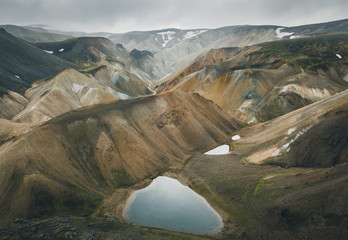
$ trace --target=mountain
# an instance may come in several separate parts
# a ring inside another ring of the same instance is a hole
[[[8,33],[3,28],[0,31],[0,88],[16,91],[23,91],[23,89],[28,88],[34,80],[45,78],[55,74],[67,68],[76,67],[75,65],[50,54],[49,54],[38,48],[22,40],[15,37]]]
[[[348,89],[330,97],[301,108],[266,123],[252,127],[241,132],[242,139],[238,143],[242,145],[251,145],[246,147],[237,147],[236,152],[240,151],[242,155],[247,154],[245,161],[254,164],[275,164],[287,167],[316,167],[325,168],[334,166],[348,161],[347,154],[348,149],[346,144],[347,140],[347,130],[348,126],[346,122],[347,113]],[[267,147],[262,143],[267,142]]]
[[[115,60],[116,56],[116,52],[115,45],[109,40],[105,38],[97,37],[83,37],[79,38],[72,38],[67,40],[56,42],[44,42],[36,43],[35,45],[40,48],[47,51],[68,61],[78,64],[91,63],[95,62],[99,62],[103,60]]]
[[[167,29],[148,31],[137,31],[129,32],[122,34],[111,34],[108,38],[114,42],[117,43],[125,44],[127,48],[132,49],[136,48],[138,49],[151,51],[156,52],[164,48],[169,48],[179,43],[183,40],[191,38],[196,36],[209,30],[207,29],[198,29],[184,30],[172,28],[171,29]]]
[[[322,35],[336,33],[343,33],[348,32],[348,19],[344,19],[342,20],[341,20],[329,22],[314,24],[305,25],[292,27],[285,27],[279,32],[286,32],[293,33],[293,34],[286,36],[283,37],[287,37],[292,38],[296,37],[301,36],[305,37]]]
[[[178,93],[169,93],[164,95],[152,96],[98,105],[83,108],[63,114],[54,119],[32,129],[23,135],[6,140],[1,146],[0,159],[0,178],[2,183],[0,189],[0,210],[3,222],[20,216],[25,217],[51,216],[57,214],[71,214],[84,215],[92,213],[104,198],[108,197],[118,188],[132,185],[160,172],[167,169],[180,169],[190,156],[188,152],[199,151],[213,146],[219,143],[226,141],[235,130],[240,127],[240,123],[219,109],[216,105],[196,94]]]
[[[34,122],[36,123],[46,121],[57,116],[69,111],[86,106],[107,102],[115,101],[121,99],[126,99],[131,97],[116,91],[118,90],[106,86],[100,83],[96,80],[88,77],[72,69],[68,69],[43,82],[34,83],[34,86],[26,91],[25,96],[28,101],[24,109],[12,117],[12,120],[19,122]]]
[[[147,31],[136,31],[125,33],[119,33],[115,34],[109,33],[97,33],[67,32],[59,31],[39,25],[25,27],[24,29],[39,33],[65,34],[69,36],[82,37],[107,37],[116,44],[120,43],[130,52],[134,49],[141,51],[149,51],[154,54],[154,58],[146,63],[147,66],[145,72],[154,79],[158,80],[183,68],[188,64],[196,57],[204,52],[214,48],[239,47],[248,46],[268,41],[283,39],[314,36],[332,33],[348,32],[348,19],[337,21],[293,27],[271,26],[231,26],[214,29],[193,29],[185,30],[172,28],[159,30]],[[31,36],[29,32],[21,36]],[[54,40],[49,40],[39,40],[42,42]],[[15,36],[21,37],[20,34]]]
[[[216,47],[222,48],[221,44],[227,44],[227,47],[239,46],[237,45],[228,44],[228,41],[236,42],[244,46],[248,44],[254,44],[261,41],[257,39],[261,37],[266,38],[282,38],[287,39],[291,37],[299,36],[304,37],[322,35],[333,33],[337,33],[348,32],[348,19],[315,24],[290,27],[272,25],[268,26],[243,25],[237,26],[230,26],[214,29],[195,29],[185,30],[172,28],[159,30],[145,31],[136,31],[124,33],[112,34],[108,38],[114,42],[123,44],[128,49],[135,49],[146,50],[157,53],[177,45],[186,44],[191,41],[195,43],[200,42],[204,49],[207,45],[211,45],[210,49]],[[243,41],[230,39],[231,36],[240,36]],[[268,34],[268,30],[272,30],[272,36],[265,36]]]
[[[250,46],[256,44],[264,42],[283,39],[314,36],[332,33],[337,33],[348,32],[348,19],[343,20],[324,23],[300,26],[291,28],[278,26],[231,26],[214,29],[194,29],[188,30],[172,29],[168,29],[140,32],[132,32],[121,34],[114,34],[108,37],[115,43],[122,43],[126,49],[130,50],[134,49],[151,51],[155,56],[155,60],[152,64],[152,68],[147,73],[154,75],[156,80],[180,70],[183,68],[199,55],[211,49],[217,48],[238,47]]]
[[[289,113],[270,121],[245,128],[237,132],[241,139],[229,142],[231,153],[219,156],[196,154],[184,168],[180,177],[188,179],[195,192],[206,193],[204,196],[224,218],[226,238],[259,239],[298,239],[307,237],[313,239],[329,239],[333,238],[344,239],[346,231],[347,192],[348,149],[347,145],[348,135],[347,115],[348,111],[348,89],[333,96]]]
[[[182,71],[170,78],[155,89],[157,93],[171,91],[179,91],[196,92],[207,98],[212,100],[234,116],[249,123],[266,121],[342,91],[348,87],[348,77],[347,61],[348,51],[347,46],[348,34],[337,34],[308,38],[287,40],[265,43],[244,48],[230,48],[211,50],[197,58],[187,67]]]
[[[97,80],[103,84],[110,87],[115,87],[120,91],[128,95],[133,96],[145,95],[151,93],[148,89],[149,82],[151,78],[148,74],[143,71],[142,68],[146,68],[143,63],[143,58],[146,58],[147,55],[140,58],[133,56],[121,46],[114,45],[110,40],[100,37],[80,37],[58,42],[36,43],[36,46],[50,53],[80,66],[90,66],[84,72]]]
[[[345,239],[347,232],[348,190],[347,186],[348,156],[348,48],[347,20],[295,27],[269,26],[234,26],[217,29],[180,30],[170,29],[114,35],[121,43],[115,43],[103,37],[76,37],[69,40],[31,44],[1,30],[0,38],[4,44],[0,45],[1,71],[6,77],[0,93],[0,238],[17,239],[234,239]],[[168,176],[178,180],[206,199],[222,219],[224,225],[220,234],[200,236],[178,233],[147,227],[135,226],[124,222],[122,213],[132,192],[147,186],[158,176]],[[209,156],[206,152],[223,144],[229,148],[229,153]],[[36,25],[25,28],[41,33],[55,31],[46,26]],[[30,80],[24,81],[22,76],[30,75]],[[12,71],[22,69],[22,75]]]
[[[148,73],[154,76],[155,79],[159,79],[182,68],[187,64],[195,57],[207,50],[217,47],[244,46],[271,40],[276,38],[273,26],[233,26],[219,29],[208,30],[204,29],[190,30],[169,29],[146,32],[135,32],[127,33],[118,38],[114,38],[112,34],[109,38],[114,41],[123,44],[126,49],[130,49],[147,50],[152,52],[155,57],[151,67]]]
[[[24,109],[28,102],[29,101],[25,97],[18,93],[9,90],[5,90],[3,94],[0,95],[0,118],[9,119],[10,119],[15,115]]]
[[[0,28],[4,28],[7,32],[16,37],[24,40],[30,42],[39,42],[58,41],[65,40],[73,37],[72,35],[66,34],[53,33],[42,28],[36,27],[24,27],[12,25],[0,25]]]

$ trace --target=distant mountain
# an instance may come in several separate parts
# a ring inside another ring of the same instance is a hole
[[[3,28],[0,31],[0,88],[16,91],[24,91],[24,89],[29,88],[34,80],[45,78],[57,73],[67,68],[76,67],[75,65],[62,59],[52,55],[34,46],[23,40],[17,38],[8,33]]]
[[[126,49],[130,50],[134,49],[151,51],[155,56],[152,67],[148,72],[158,79],[182,69],[196,57],[204,52],[214,48],[239,47],[248,46],[268,41],[302,37],[314,36],[332,33],[337,33],[348,32],[348,19],[338,21],[294,27],[268,26],[231,26],[214,29],[195,29],[189,30],[171,29],[155,30],[157,31],[132,32],[121,34],[114,34],[108,37],[115,43],[122,43]]]
[[[35,45],[40,48],[60,57],[66,60],[77,64],[92,63],[99,62],[105,60],[111,61],[116,59],[116,48],[114,44],[109,40],[105,38],[97,37],[82,37],[80,38],[74,38],[62,41],[56,42],[44,42],[36,43]]]
[[[211,50],[197,58],[186,68],[163,83],[156,89],[157,93],[169,91],[179,91],[196,92],[213,101],[239,119],[247,122],[266,121],[324,98],[328,97],[348,88],[348,70],[347,66],[348,52],[348,34],[337,34],[318,37],[288,40],[265,43],[244,48],[231,48]]]
[[[9,33],[18,38],[25,40],[29,42],[42,42],[55,41],[59,41],[71,38],[74,36],[67,34],[54,33],[39,27],[23,27],[12,25],[0,25],[0,28],[4,29]]]
[[[156,80],[158,80],[183,68],[199,55],[210,49],[216,48],[237,47],[248,46],[268,41],[284,39],[314,36],[332,33],[348,32],[348,19],[344,20],[293,27],[271,26],[252,26],[248,25],[242,26],[230,26],[214,29],[193,29],[185,30],[172,28],[159,30],[147,31],[136,31],[120,34],[102,33],[65,32],[52,29],[46,26],[37,25],[18,28],[36,33],[47,34],[51,33],[60,35],[80,37],[107,37],[116,44],[120,43],[130,52],[134,49],[141,51],[146,50],[154,54],[154,58],[146,63],[146,73]],[[15,35],[33,42],[39,42],[55,41],[51,39],[48,40],[29,39],[28,38],[32,33],[23,33],[18,30],[21,34]]]
[[[334,33],[347,33],[348,31],[348,19],[343,19],[343,20],[321,23],[305,25],[292,27],[285,27],[280,31],[283,32],[289,32],[289,34],[286,38],[302,37],[315,36]]]
[[[124,44],[127,48],[132,49],[137,48],[137,49],[153,51],[154,52],[159,52],[161,49],[173,47],[175,45],[179,43],[183,40],[191,38],[196,36],[209,30],[207,29],[200,29],[184,30],[172,28],[171,29],[167,29],[148,31],[137,31],[129,32],[121,34],[113,34],[108,37],[111,40],[116,43],[120,43]]]
[[[148,54],[141,57],[132,56],[127,50],[120,46],[117,46],[108,39],[99,37],[81,37],[79,38],[74,38],[63,41],[56,42],[36,43],[35,45],[43,50],[82,67],[91,67],[84,72],[108,87],[116,87],[122,92],[131,96],[147,95],[152,92],[148,90],[149,81],[153,78],[141,69],[147,68],[145,67],[143,62],[146,61]]]

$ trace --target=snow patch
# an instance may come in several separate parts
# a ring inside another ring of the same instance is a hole
[[[161,36],[164,42],[162,45],[162,48],[166,47],[167,43],[175,37],[176,32],[172,31],[169,31],[165,32],[160,32],[156,34],[162,35]]]
[[[285,29],[283,28],[278,28],[275,30],[278,38],[282,39],[283,37],[290,36],[294,34],[294,32],[281,32],[281,30]]]
[[[21,79],[18,75],[14,75],[16,78]]]
[[[196,36],[200,34],[209,31],[207,30],[198,30],[194,31],[188,31],[184,36],[183,35],[184,39],[188,39]]]
[[[294,36],[290,36],[290,40],[291,39],[299,38],[301,36],[295,35]]]
[[[64,48],[62,48],[58,50],[60,51],[58,52],[63,52],[64,50]]]
[[[312,126],[310,126],[308,127],[303,129],[296,134],[296,136],[287,143],[280,147],[280,150],[284,151],[285,150],[290,146],[290,144],[294,143],[297,139],[308,131]]]
[[[228,154],[229,152],[229,146],[227,145],[222,145],[220,146],[215,148],[203,154],[210,155],[221,155]]]
[[[233,135],[231,139],[234,141],[239,140],[242,138],[238,135],[234,135],[234,137]]]
[[[53,54],[53,51],[43,50],[44,51],[47,53],[52,54]]]
[[[290,128],[288,131],[288,135],[292,134],[296,129],[297,128]]]
[[[340,54],[336,54],[337,58],[342,59],[342,56]]]
[[[78,84],[74,83],[72,89],[75,93],[79,93],[83,88],[84,87]]]

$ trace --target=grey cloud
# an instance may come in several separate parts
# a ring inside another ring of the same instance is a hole
[[[266,24],[290,26],[343,19],[347,17],[348,1],[344,0],[294,0],[290,1],[272,0],[216,0],[212,1],[194,0],[179,0],[173,1],[163,0],[41,0],[0,0],[0,23],[23,25],[41,23],[50,25],[64,30],[91,31],[104,31],[121,32],[135,30],[142,30],[157,29],[169,27],[186,28],[212,28],[230,25],[253,24]]]

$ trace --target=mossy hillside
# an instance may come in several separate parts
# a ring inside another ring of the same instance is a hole
[[[333,64],[342,62],[347,63],[348,53],[348,33],[343,33],[341,34],[333,34],[321,36],[278,41],[263,43],[259,45],[263,48],[256,53],[261,54],[268,56],[274,55],[284,60],[288,63],[299,67],[303,71],[314,71],[318,69],[324,69]],[[336,54],[342,55],[342,59],[338,58]]]

